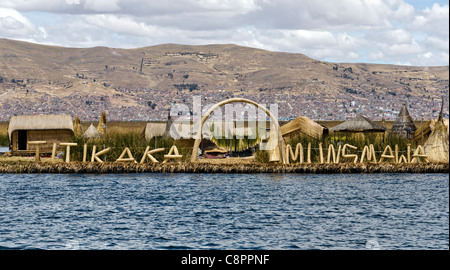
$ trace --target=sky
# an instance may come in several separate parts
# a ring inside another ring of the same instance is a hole
[[[356,62],[421,66],[449,66],[449,0],[303,0],[103,0],[0,0],[0,38],[7,38],[43,44],[71,47],[88,47],[103,46],[117,48],[135,48],[170,43],[194,45],[215,44],[233,44],[274,51],[300,53],[317,60],[344,63]]]

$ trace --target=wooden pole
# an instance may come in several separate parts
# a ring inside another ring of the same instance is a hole
[[[68,163],[70,162],[70,146],[77,146],[77,143],[60,143],[60,145],[65,146],[66,146],[66,157],[65,162]]]
[[[38,162],[40,161],[40,152],[39,145],[42,144],[46,144],[46,141],[28,141],[28,144],[32,145],[36,145],[35,161]]]
[[[396,143],[394,152],[395,154],[395,163],[399,163],[399,158],[398,153],[399,149],[398,148],[398,143],[397,145]]]
[[[336,156],[335,149],[333,144],[329,144],[327,156],[327,163],[330,163],[331,161],[331,154],[333,158],[333,163],[336,163]]]
[[[36,144],[36,148],[35,161],[40,161],[40,157],[39,144]]]
[[[320,162],[321,164],[324,163],[323,151],[322,147],[322,143],[319,143],[319,148]]]
[[[299,162],[302,164],[304,161],[303,147],[301,143],[299,144],[297,144],[296,151],[297,153],[297,147],[299,147]]]
[[[411,153],[410,155],[411,148],[411,144],[407,144],[407,162],[410,163],[411,163]]]
[[[147,146],[144,152],[143,156],[140,161],[140,164],[143,164],[147,155],[148,152],[150,148],[150,146]]]
[[[87,156],[87,145],[85,142],[83,150],[83,162],[86,162]]]
[[[366,146],[368,145],[364,146],[361,157],[360,162],[361,163],[363,163],[365,155],[367,154],[368,158],[368,162],[370,159],[370,151],[368,146]]]
[[[56,148],[56,143],[53,143],[52,151],[52,155],[51,158],[52,162],[55,162]]]
[[[341,152],[342,144],[339,144],[337,152],[336,161],[335,163],[339,163],[340,162],[340,158]]]
[[[95,159],[96,145],[93,145],[92,155],[91,158],[91,162],[94,162]]]
[[[311,142],[308,142],[307,157],[307,163],[311,163]]]
[[[424,144],[424,140],[423,127],[423,115],[421,118],[421,131],[422,145]]]
[[[68,163],[70,162],[70,147],[71,146],[67,145],[66,150],[66,157],[65,162]]]
[[[285,159],[286,164],[290,164],[290,160],[289,162],[290,156],[289,156],[292,152],[292,148],[290,144],[289,143],[286,147],[286,161]]]

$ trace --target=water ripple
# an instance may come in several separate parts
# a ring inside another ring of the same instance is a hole
[[[449,249],[449,176],[445,174],[368,174],[354,175],[238,174],[163,174],[75,175],[40,174],[31,178],[27,175],[0,175],[0,249],[364,249],[368,248],[391,249]]]

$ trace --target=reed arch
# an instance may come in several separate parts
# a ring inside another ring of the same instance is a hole
[[[198,149],[200,145],[202,137],[202,133],[203,125],[209,117],[212,112],[218,108],[230,103],[236,103],[238,102],[251,104],[257,107],[265,112],[271,119],[275,123],[274,125],[276,130],[274,131],[278,134],[277,147],[276,149],[279,149],[281,153],[281,160],[284,165],[285,161],[283,145],[283,139],[280,128],[279,123],[277,119],[268,109],[253,101],[248,99],[240,98],[232,98],[217,103],[209,109],[201,119],[200,125],[198,126],[197,133],[197,137],[195,140],[191,157],[191,162],[197,161],[198,153]]]

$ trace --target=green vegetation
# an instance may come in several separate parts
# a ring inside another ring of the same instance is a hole
[[[8,126],[9,122],[0,122],[0,146],[9,146],[9,139],[7,131]]]
[[[171,138],[166,138],[162,137],[154,138],[148,142],[139,133],[135,132],[127,133],[117,132],[115,133],[109,133],[106,137],[99,139],[84,139],[80,137],[73,137],[71,140],[79,145],[75,147],[71,147],[71,161],[83,161],[83,145],[86,143],[88,147],[87,154],[87,161],[90,161],[92,156],[92,151],[94,144],[96,147],[96,152],[98,152],[109,147],[110,151],[105,154],[100,156],[101,160],[109,162],[116,161],[125,149],[127,146],[129,149],[134,159],[139,163],[148,145],[150,149],[165,148],[165,151],[151,155],[161,162],[164,160],[163,156],[167,154],[172,146],[175,145],[180,153],[183,157],[182,161],[186,161],[190,159],[191,152],[191,148],[185,146],[182,141],[176,141]],[[128,154],[123,157],[128,159]],[[145,162],[150,162],[147,158]]]
[[[385,138],[381,135],[375,134],[357,135],[350,133],[343,133],[338,136],[327,136],[321,140],[316,139],[306,136],[299,136],[292,139],[285,145],[290,144],[294,153],[295,153],[295,149],[298,143],[301,143],[303,150],[304,162],[307,162],[307,156],[308,144],[311,143],[311,163],[320,163],[320,156],[319,143],[322,143],[323,155],[324,161],[326,162],[328,151],[328,147],[331,143],[334,146],[336,153],[339,145],[349,144],[358,148],[355,150],[349,148],[347,152],[351,154],[357,154],[360,160],[361,155],[365,146],[373,145],[376,153],[377,160],[378,160],[388,144],[394,152],[395,145],[398,145],[399,151],[399,156],[403,155],[407,157],[407,145],[411,143],[411,149],[414,149],[418,146],[416,142],[395,136],[389,136]],[[269,156],[267,151],[256,150],[255,156],[256,162],[269,162]],[[291,163],[299,163],[299,158],[295,161],[291,161]],[[344,158],[345,163],[349,161]],[[387,163],[392,161],[386,160]],[[285,153],[286,156],[289,153]]]
[[[0,146],[7,146],[9,145],[9,141],[8,134],[0,134]]]

